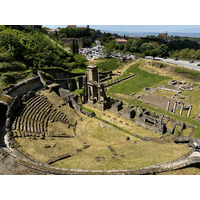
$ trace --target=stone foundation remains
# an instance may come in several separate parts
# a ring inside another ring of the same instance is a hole
[[[138,107],[137,108],[137,115],[135,123],[138,125],[151,130],[154,132],[157,132],[162,134],[166,132],[166,125],[163,121],[163,119],[164,115],[156,116],[155,117],[152,113],[148,112],[144,109],[143,110]]]

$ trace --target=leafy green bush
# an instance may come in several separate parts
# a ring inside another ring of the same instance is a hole
[[[0,65],[0,72],[16,71],[25,71],[27,68],[25,64],[15,61],[10,63],[6,62],[1,62]]]
[[[85,68],[86,67],[86,63],[87,61],[85,55],[77,54],[73,56],[75,57],[74,58],[77,64],[77,67],[80,68]]]
[[[5,52],[1,53],[0,54],[0,62],[9,62],[14,60],[14,59],[9,53]]]
[[[166,66],[166,64],[165,66],[162,62],[159,66],[159,68],[165,68]]]
[[[1,80],[7,85],[15,82],[15,76],[13,74],[9,73],[4,73],[3,75],[2,73]]]

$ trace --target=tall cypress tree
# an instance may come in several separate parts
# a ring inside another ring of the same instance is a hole
[[[70,47],[73,54],[75,54],[75,42],[73,38],[71,45],[70,46]]]
[[[76,40],[76,52],[78,55],[79,49],[78,42]]]

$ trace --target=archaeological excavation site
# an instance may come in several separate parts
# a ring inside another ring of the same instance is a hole
[[[160,68],[161,62],[153,60],[135,59],[113,71],[107,72],[100,72],[95,64],[88,65],[85,73],[72,73],[59,69],[49,68],[42,71],[38,70],[34,76],[17,82],[2,90],[0,97],[0,117],[1,173],[14,174],[90,174],[94,175],[107,174],[123,174],[128,175],[151,174],[200,174],[200,138],[200,116],[199,107],[200,99],[199,95],[200,89],[199,74],[196,79],[190,79],[185,75],[174,72],[175,65],[165,63],[165,68]],[[54,80],[48,80],[43,73],[51,75]],[[9,172],[4,168],[5,164]]]

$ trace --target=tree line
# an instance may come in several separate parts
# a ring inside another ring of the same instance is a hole
[[[92,34],[89,28],[71,28],[65,27],[67,28],[61,28],[58,32],[59,37],[62,38],[78,38],[85,37],[93,35]]]
[[[111,55],[113,51],[119,51],[125,53],[141,54],[140,55],[141,57],[148,56],[156,57],[157,56],[161,57],[172,56],[180,56],[183,58],[189,58],[200,59],[199,52],[199,50],[200,46],[198,42],[191,39],[172,38],[172,37],[167,40],[156,38],[148,38],[148,37],[137,39],[128,39],[125,45],[121,44],[117,44],[114,40],[114,38],[111,34],[107,33],[102,35],[104,36],[100,39],[102,45],[104,45],[104,52],[107,56]]]

